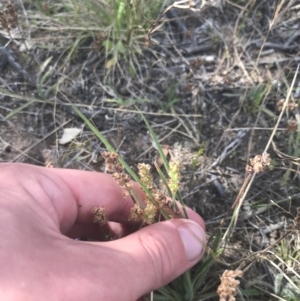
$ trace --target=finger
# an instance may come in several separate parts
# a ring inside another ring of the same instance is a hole
[[[123,197],[123,191],[116,181],[108,174],[99,173],[74,170],[58,169],[52,169],[54,175],[59,177],[67,186],[76,202],[76,207],[78,208],[77,213],[76,223],[91,223],[92,219],[91,209],[95,207],[103,207],[110,221],[125,223],[127,222],[133,205],[133,200],[129,197]],[[132,182],[133,189],[140,200],[144,199],[144,195],[137,183]],[[61,204],[61,201],[56,198],[53,198],[54,203],[59,211],[64,212],[68,210],[66,207],[68,205]],[[62,209],[61,205],[65,205]]]
[[[45,229],[39,229],[30,223],[23,229],[18,229],[17,233],[21,238],[13,240],[8,239],[14,231],[4,232],[4,241],[3,248],[9,250],[12,245],[15,250],[13,257],[7,257],[7,261],[2,262],[1,284],[12,295],[11,300],[74,300],[86,300],[133,301],[149,292],[165,285],[191,267],[202,257],[206,242],[204,231],[198,224],[190,220],[178,219],[161,222],[142,229],[124,238],[115,241],[98,243],[94,242],[84,242],[71,240],[61,235],[41,235]],[[31,244],[26,244],[22,238],[24,234],[31,239]]]
[[[128,197],[124,198],[122,190],[114,179],[110,175],[101,173],[62,169],[51,169],[23,164],[8,164],[0,164],[1,171],[0,174],[0,187],[9,192],[14,191],[20,195],[15,199],[30,199],[34,198],[39,204],[53,219],[62,232],[68,231],[75,222],[80,224],[91,223],[93,217],[91,211],[93,207],[104,207],[109,220],[124,223],[128,222],[128,218],[133,204],[132,198]],[[133,183],[133,188],[140,199],[142,199],[144,194],[136,183]],[[6,179],[12,179],[9,183]]]
[[[109,249],[108,254],[114,254],[113,258],[114,264],[110,266],[110,271],[115,276],[114,281],[114,285],[120,291],[124,292],[122,300],[136,300],[146,293],[156,289],[165,285],[194,265],[203,255],[206,244],[206,238],[203,229],[196,223],[190,220],[179,219],[160,222],[142,229],[122,239],[106,243],[92,243],[99,251],[97,258],[104,258],[100,253],[104,250],[98,246],[104,246]],[[111,291],[112,295],[105,298],[108,300],[118,300],[117,296],[114,296],[114,291]],[[93,270],[100,270],[100,266],[96,265]],[[85,247],[84,252],[88,257]],[[100,261],[99,264],[104,265]]]
[[[114,179],[110,175],[100,173],[75,170],[61,169],[52,169],[23,164],[14,164],[4,163],[0,165],[1,170],[0,175],[0,188],[3,187],[0,191],[8,190],[9,192],[14,191],[19,191],[19,195],[15,199],[25,201],[23,197],[34,198],[39,204],[53,219],[63,233],[69,232],[75,223],[77,229],[82,228],[81,234],[89,236],[90,234],[94,235],[96,227],[90,226],[93,218],[91,211],[92,207],[104,207],[109,220],[125,224],[131,223],[128,220],[133,204],[132,198],[128,197],[124,198],[122,190]],[[187,208],[189,217],[205,228],[204,223],[201,217],[191,209]],[[139,186],[133,182],[133,187],[140,200],[143,199],[144,195]],[[22,186],[25,191],[21,191]],[[7,181],[8,177],[11,181]]]
[[[119,224],[121,223],[108,222],[107,227],[98,225],[100,224],[90,223],[91,224],[83,223],[75,223],[66,235],[72,238],[85,237],[93,240],[104,241],[109,239],[107,238],[120,238],[129,235],[142,227],[139,223],[125,223]],[[202,218],[194,211],[186,206],[186,211],[188,215],[189,219],[191,219],[197,223],[205,230],[205,224]]]

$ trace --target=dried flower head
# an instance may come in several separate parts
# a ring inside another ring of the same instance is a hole
[[[236,301],[235,297],[237,293],[237,288],[240,283],[241,282],[235,279],[237,277],[242,277],[244,273],[240,270],[231,271],[229,270],[225,270],[220,278],[221,279],[221,283],[218,288],[217,292],[220,298],[219,300],[222,301]]]
[[[136,203],[135,203],[133,207],[131,208],[131,212],[129,218],[129,220],[136,221],[141,221],[143,220],[144,210],[145,209],[141,208],[140,204]]]
[[[257,155],[253,158],[250,159],[250,165],[247,165],[246,167],[246,171],[250,173],[256,172],[257,173],[262,172],[265,168],[267,166],[270,164],[270,157],[268,153],[265,152],[261,155]]]
[[[279,99],[281,100],[277,101],[276,105],[277,109],[277,111],[282,111],[284,105],[285,99]],[[299,106],[298,105],[297,103],[293,101],[294,102],[289,102],[288,105],[288,109],[292,111]]]
[[[91,211],[93,215],[93,222],[95,223],[99,223],[101,225],[105,225],[108,221],[108,219],[105,210],[103,206],[99,207],[94,207]]]
[[[116,180],[119,185],[123,190],[123,195],[124,197],[128,197],[130,195],[130,191],[132,188],[131,180],[130,179],[129,175],[122,173],[118,173],[116,172],[112,174],[112,177]]]
[[[137,203],[131,208],[131,213],[129,217],[129,220],[137,221],[141,221],[144,225],[148,225],[153,224],[156,220],[157,213],[158,209],[156,205],[146,196],[145,200],[146,204],[145,208],[141,205]]]
[[[158,209],[151,201],[147,201],[146,203],[147,205],[145,209],[144,208],[143,217],[143,223],[147,225],[153,224],[155,221],[155,220],[157,213]]]
[[[154,200],[158,205],[164,202],[165,202],[166,197],[164,193],[163,194],[160,190],[157,190],[153,191],[152,195],[154,199]]]
[[[148,164],[140,163],[137,165],[138,171],[138,173],[141,181],[145,186],[148,190],[152,191],[154,189],[153,182],[153,178],[150,172],[151,166]]]
[[[123,173],[124,169],[121,163],[119,162],[117,153],[107,152],[102,152],[101,154],[104,159],[105,159],[106,167],[105,171],[108,173],[115,173],[113,172]]]
[[[294,102],[290,102],[288,105],[289,109],[292,111],[299,106],[298,105],[298,104]]]
[[[2,26],[5,30],[9,32],[10,31],[12,26],[18,24],[18,16],[16,12],[14,4],[9,1],[6,5],[6,7],[4,10],[0,11],[0,22]]]
[[[292,117],[288,120],[287,125],[287,130],[292,132],[297,131],[298,127],[298,124],[296,120]]]
[[[129,175],[125,174],[124,171],[123,165],[119,162],[118,158],[118,154],[110,152],[102,152],[101,156],[105,159],[106,167],[106,171],[107,173],[111,173],[113,178],[117,181],[119,185],[123,190],[123,196],[126,197],[130,195],[130,192],[132,188],[132,186]]]
[[[145,200],[146,204],[144,207],[137,203],[132,207],[130,217],[129,215],[129,220],[138,221],[142,222],[144,226],[145,225],[149,225],[160,219],[159,218],[160,211],[163,211],[164,215],[170,218],[181,218],[181,214],[174,205],[173,201],[166,198],[161,192],[157,191],[155,195],[155,201],[151,200],[146,196]]]

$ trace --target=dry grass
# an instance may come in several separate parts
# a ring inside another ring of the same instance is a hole
[[[137,171],[137,164],[143,162],[152,165],[157,162],[155,146],[140,116],[133,105],[137,105],[146,117],[161,144],[165,146],[166,154],[180,163],[181,184],[180,190],[186,204],[192,207],[205,218],[212,243],[206,257],[214,258],[207,274],[199,276],[199,286],[193,300],[218,300],[217,291],[224,270],[244,270],[236,296],[237,300],[299,300],[300,269],[298,216],[299,198],[299,156],[300,128],[298,76],[295,71],[300,60],[299,49],[300,38],[298,30],[300,7],[296,0],[264,1],[196,1],[193,7],[190,1],[174,1],[157,10],[156,18],[143,17],[122,30],[110,20],[108,11],[100,9],[87,20],[88,5],[95,5],[92,1],[68,1],[34,2],[25,0],[15,3],[17,18],[5,11],[5,3],[0,4],[2,27],[0,31],[0,88],[1,106],[0,161],[18,161],[41,165],[45,163],[42,153],[47,154],[47,164],[68,168],[104,171],[104,161],[99,154],[107,149],[82,122],[69,105],[69,99],[84,113],[110,142],[123,158]],[[251,159],[265,151],[270,154],[271,161],[268,169],[252,177],[242,198],[237,197],[247,175],[245,168]],[[82,133],[65,146],[58,143],[64,128],[83,128]],[[159,189],[163,186],[158,175],[154,173],[154,182]],[[105,11],[107,16],[100,23],[98,16]],[[296,73],[296,87],[290,89]],[[156,300],[168,300],[161,296],[155,295]],[[102,6],[108,1],[99,1]]]

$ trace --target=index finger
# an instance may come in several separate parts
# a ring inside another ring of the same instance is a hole
[[[128,219],[133,205],[133,200],[129,197],[124,197],[123,192],[119,185],[110,175],[96,172],[85,171],[66,169],[47,168],[24,164],[16,163],[1,163],[0,182],[0,187],[4,184],[6,189],[16,190],[16,185],[20,191],[20,196],[22,199],[32,197],[50,215],[62,232],[66,233],[75,223],[92,223],[92,216],[91,209],[94,207],[99,207],[103,206],[110,221],[122,223],[129,223]],[[200,224],[204,229],[204,223],[201,217],[196,213],[191,210],[188,210],[189,217]],[[133,188],[140,199],[144,199],[144,194],[138,184],[133,182]],[[12,181],[4,181],[8,178],[17,180],[17,185]],[[26,194],[22,193],[21,188],[28,193]]]

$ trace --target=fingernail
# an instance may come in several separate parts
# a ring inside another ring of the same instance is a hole
[[[194,222],[189,220],[186,220],[184,225],[180,226],[178,230],[186,251],[187,257],[189,261],[193,261],[198,258],[200,259],[203,254],[204,249],[205,251],[206,242],[206,238],[205,233],[201,226]]]

